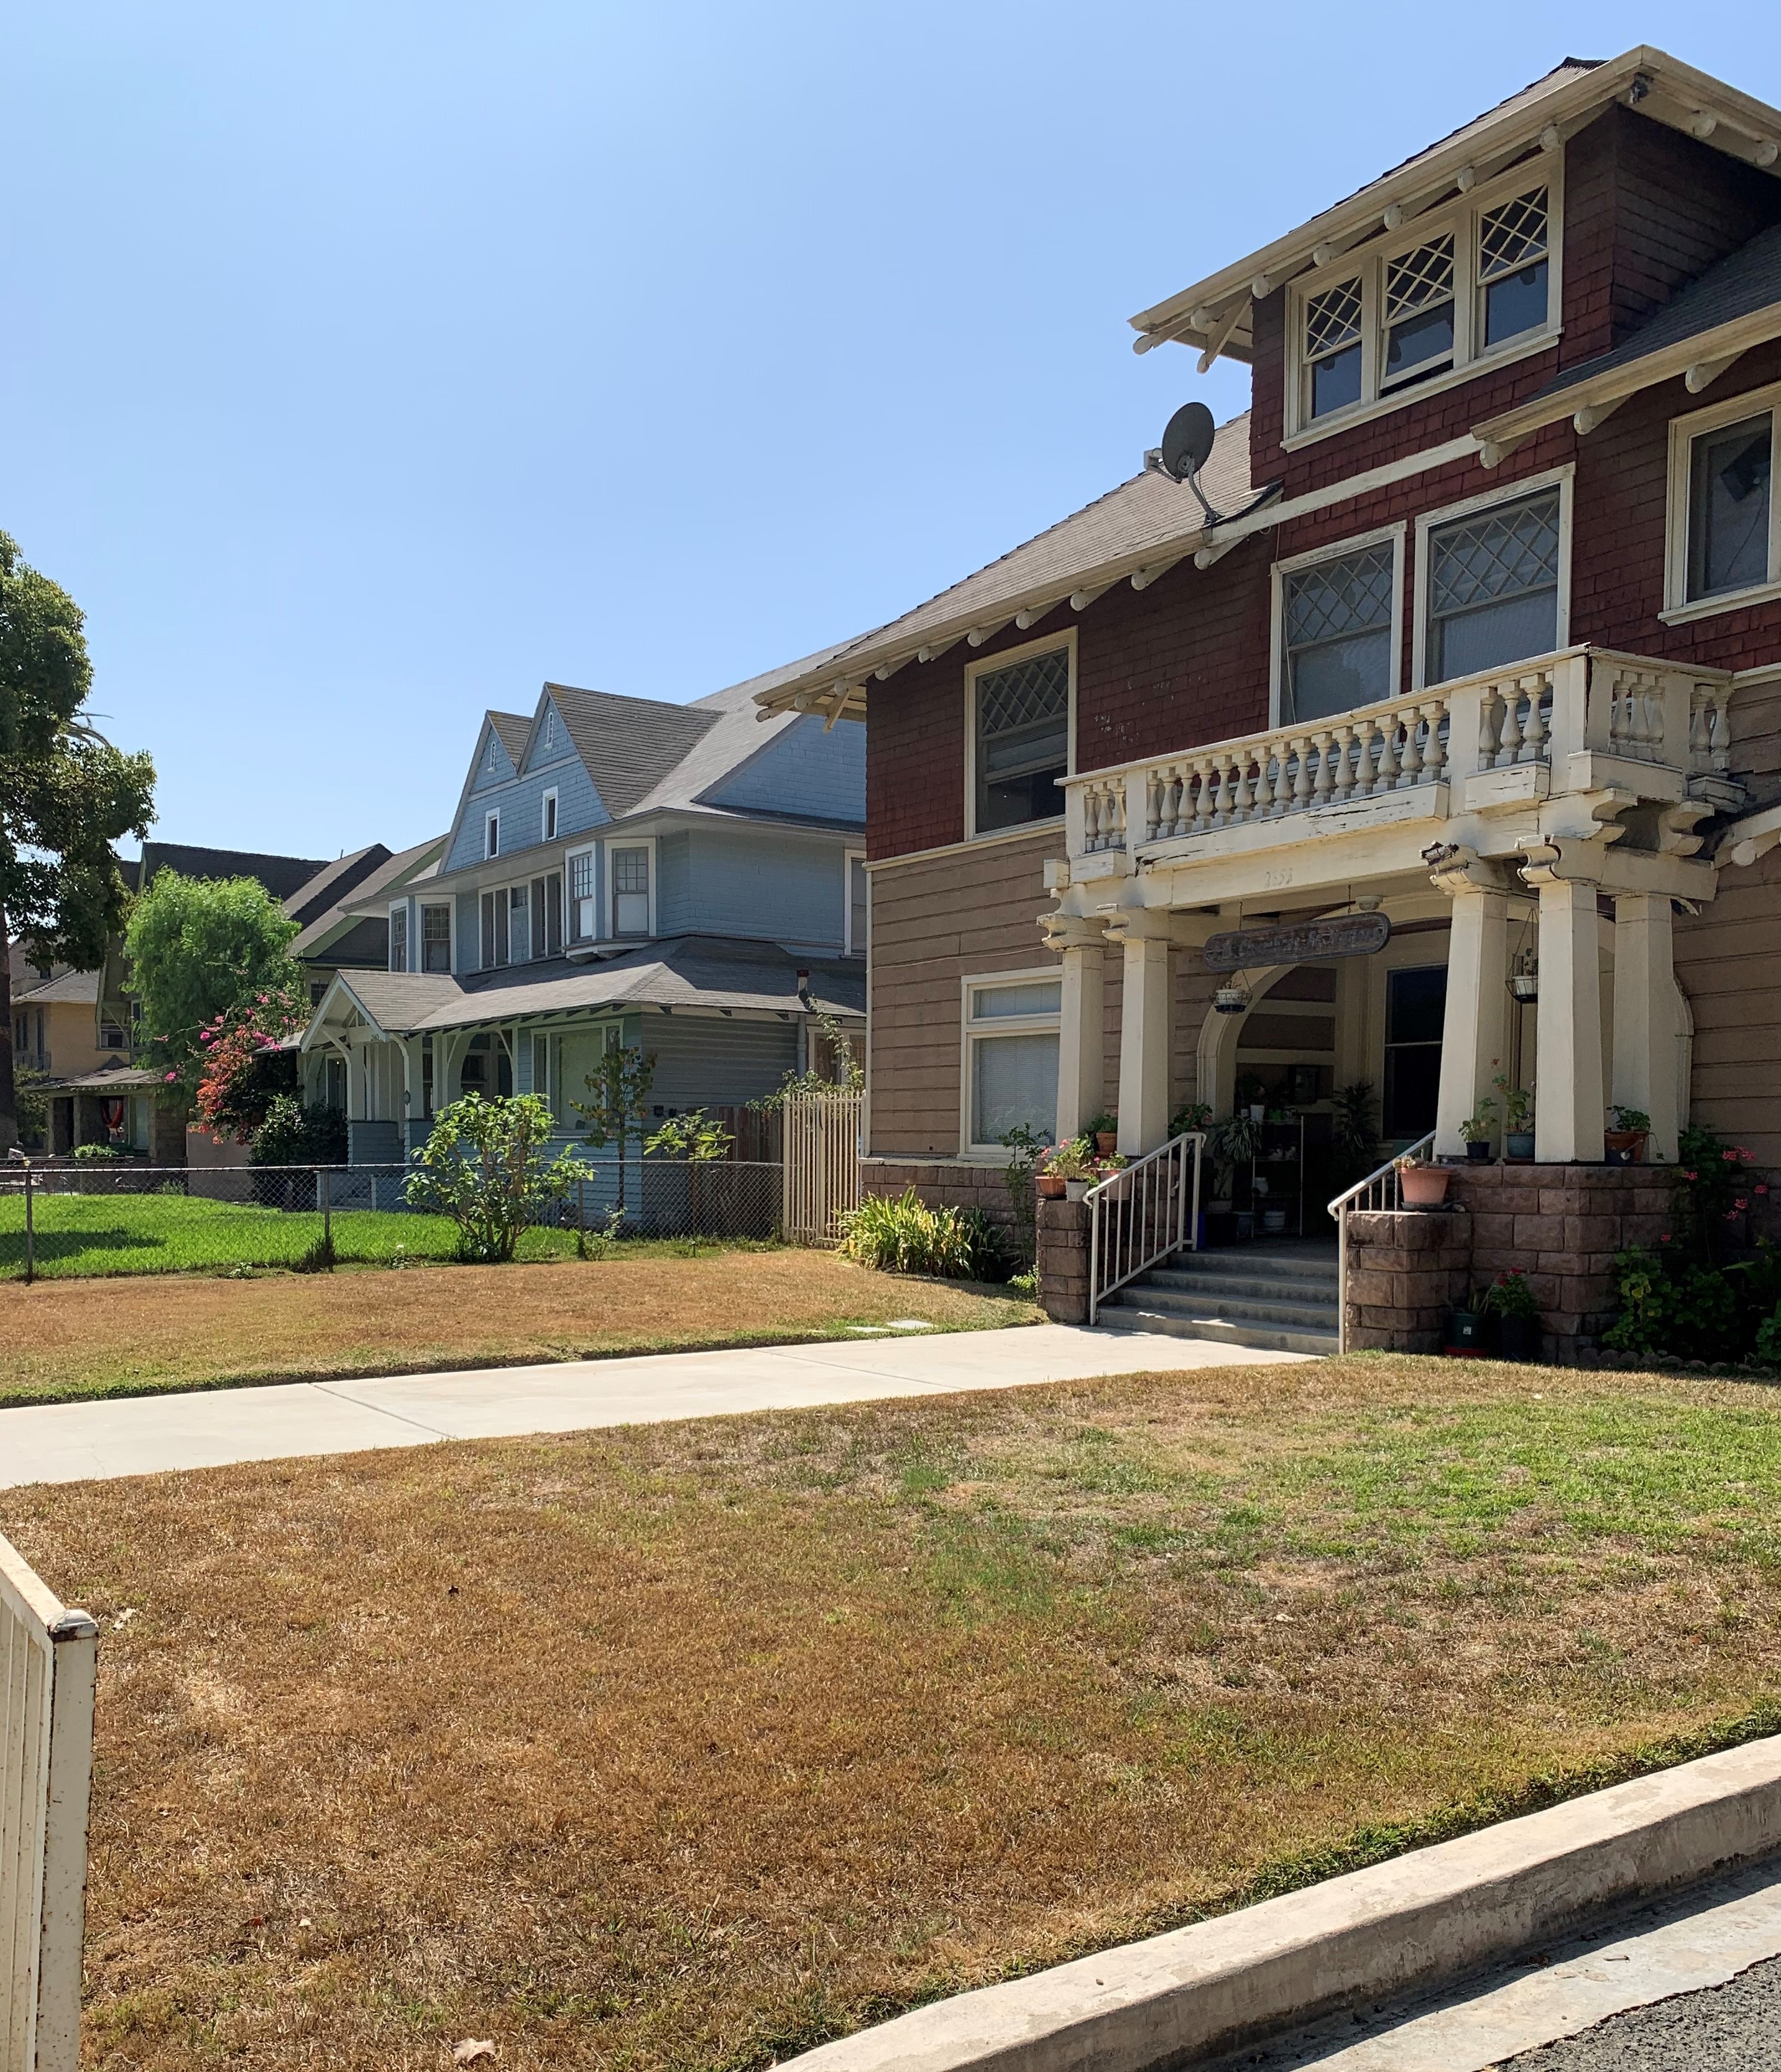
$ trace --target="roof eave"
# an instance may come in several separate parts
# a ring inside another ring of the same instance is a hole
[[[1253,339],[1241,310],[1261,290],[1269,294],[1310,266],[1319,247],[1351,248],[1382,228],[1386,210],[1432,204],[1457,183],[1468,165],[1482,181],[1536,146],[1557,149],[1612,101],[1623,100],[1642,113],[1755,166],[1781,174],[1781,111],[1652,47],[1641,45],[1491,124],[1435,148],[1262,248],[1129,319],[1139,353],[1167,342],[1199,347],[1204,368],[1216,355],[1247,359]],[[1632,101],[1635,80],[1643,76],[1648,88]],[[1220,332],[1236,310],[1236,319],[1221,339]]]

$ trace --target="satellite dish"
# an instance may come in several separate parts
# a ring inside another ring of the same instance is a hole
[[[1166,427],[1161,446],[1146,453],[1146,469],[1162,473],[1178,483],[1185,483],[1199,503],[1208,527],[1221,523],[1221,515],[1212,508],[1200,487],[1198,475],[1212,451],[1215,433],[1215,422],[1208,406],[1197,401],[1183,405],[1174,413]]]
[[[1206,405],[1195,400],[1182,405],[1170,418],[1162,438],[1161,455],[1164,471],[1178,482],[1191,479],[1204,465],[1212,450],[1215,428],[1211,413]]]

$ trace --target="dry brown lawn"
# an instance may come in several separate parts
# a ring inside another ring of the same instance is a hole
[[[105,1618],[89,1920],[88,2062],[107,2068],[444,2068],[459,2038],[495,2038],[502,2067],[754,2067],[919,1999],[1191,1917],[1380,1824],[1426,1823],[1481,1791],[1514,1796],[1540,1774],[1617,1766],[1662,1736],[1742,1730],[1781,1694],[1781,1398],[1753,1384],[1379,1359],[1236,1369],[0,1493],[0,1522],[60,1591]]]
[[[852,1334],[850,1326],[916,1318],[949,1330],[1022,1323],[1039,1318],[1034,1305],[1006,1292],[881,1275],[826,1252],[790,1249],[702,1251],[690,1257],[665,1245],[645,1256],[574,1264],[353,1270],[237,1280],[191,1276],[0,1284],[0,1406],[261,1381],[413,1372],[606,1355],[804,1341]]]

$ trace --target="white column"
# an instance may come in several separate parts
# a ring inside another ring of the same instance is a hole
[[[1491,1092],[1491,1079],[1507,1069],[1507,898],[1504,892],[1466,885],[1454,894],[1434,1150],[1438,1157],[1464,1157],[1460,1126]]]
[[[1118,1146],[1121,1153],[1133,1157],[1160,1147],[1167,1138],[1170,1025],[1170,945],[1166,937],[1127,934],[1123,938],[1123,976],[1119,1081]]]
[[[1679,1128],[1676,1042],[1672,956],[1672,908],[1669,895],[1623,894],[1615,898],[1612,1100],[1618,1106],[1643,1111],[1651,1117],[1647,1157],[1668,1161],[1676,1158]]]
[[[1536,1103],[1536,1156],[1537,1163],[1599,1162],[1602,1161],[1605,1099],[1602,1062],[1602,1018],[1599,937],[1595,885],[1544,875],[1539,887],[1538,1083]]]
[[[1073,919],[1066,925],[1053,923],[1050,940],[1062,953],[1061,993],[1056,1135],[1060,1142],[1079,1136],[1104,1104],[1104,935],[1099,925]]]

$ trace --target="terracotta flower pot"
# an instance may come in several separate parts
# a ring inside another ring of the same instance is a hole
[[[1446,1198],[1451,1174],[1445,1166],[1415,1166],[1402,1170],[1399,1174],[1402,1198],[1406,1206],[1415,1207],[1432,1207],[1443,1203]]]
[[[1629,1166],[1642,1162],[1648,1133],[1642,1130],[1612,1130],[1606,1133],[1604,1141],[1606,1163]]]
[[[1096,1132],[1094,1141],[1097,1154],[1105,1157],[1113,1154],[1117,1151],[1117,1131]]]
[[[1047,1173],[1037,1175],[1034,1181],[1035,1190],[1039,1198],[1055,1199],[1064,1198],[1067,1182],[1062,1176]]]

